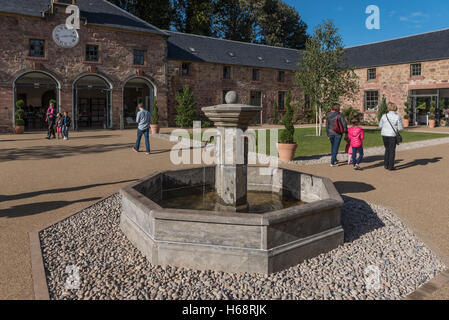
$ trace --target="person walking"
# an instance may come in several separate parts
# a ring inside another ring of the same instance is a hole
[[[58,113],[56,119],[57,136],[58,140],[62,138],[63,138],[63,117],[61,113]]]
[[[398,142],[399,131],[402,131],[404,128],[403,124],[402,119],[397,113],[397,106],[390,102],[388,105],[388,114],[383,115],[379,123],[379,127],[381,128],[381,133],[383,140],[385,148],[384,165],[385,169],[392,171],[396,170],[395,165],[396,146]]]
[[[56,110],[54,104],[55,103],[50,103],[50,105],[46,113],[46,120],[48,127],[48,133],[46,139],[49,139],[49,141],[53,135],[54,140],[55,139],[56,139],[55,127],[56,123]]]
[[[341,107],[339,103],[334,103],[331,112],[327,113],[326,123],[326,127],[327,135],[331,144],[331,155],[332,153],[331,161],[331,168],[337,165],[338,161],[337,157],[342,138],[344,134],[348,131],[347,123],[344,117],[340,112]]]
[[[68,112],[64,112],[63,120],[62,121],[63,125],[62,130],[64,138],[64,140],[68,140],[69,138],[69,130],[71,126],[71,119],[68,114]]]
[[[136,144],[133,148],[134,152],[139,152],[142,135],[144,135],[145,139],[146,149],[146,154],[149,155],[151,151],[150,150],[149,132],[150,124],[152,116],[150,112],[149,111],[144,109],[143,103],[139,103],[138,105],[139,111],[137,114],[136,121],[138,123],[137,138]]]
[[[354,118],[351,122],[352,126],[348,131],[348,137],[350,140],[350,146],[352,150],[352,160],[355,170],[361,170],[360,165],[364,155],[363,145],[363,141],[365,138],[365,136],[363,128],[359,126],[359,120]],[[357,154],[359,155],[357,159]]]

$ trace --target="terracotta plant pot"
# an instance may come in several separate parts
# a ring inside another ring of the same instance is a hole
[[[409,127],[409,122],[410,124],[409,119],[403,119],[403,123],[404,127],[405,128]]]
[[[14,129],[15,134],[23,134],[25,130],[25,127],[23,126],[15,126]]]
[[[429,127],[431,128],[435,128],[435,120],[429,120]]]
[[[151,134],[159,134],[160,130],[160,125],[158,124],[150,124],[151,132]]]
[[[280,161],[289,162],[293,160],[298,146],[297,144],[285,144],[279,143],[277,144],[279,155],[279,159]]]

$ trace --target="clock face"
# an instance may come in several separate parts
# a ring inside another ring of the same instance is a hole
[[[78,44],[79,40],[79,35],[76,29],[69,29],[63,24],[55,27],[53,31],[53,38],[56,44],[62,47],[66,48],[70,48],[74,47]]]

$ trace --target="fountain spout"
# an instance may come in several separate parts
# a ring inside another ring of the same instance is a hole
[[[250,106],[237,103],[237,94],[233,91],[229,91],[225,98],[226,104],[202,108],[202,110],[209,119],[214,122],[217,128],[216,145],[215,153],[216,161],[216,178],[215,187],[220,201],[217,205],[220,211],[245,212],[248,210],[247,191],[248,140],[244,134],[248,127],[250,122],[262,108],[258,106]]]

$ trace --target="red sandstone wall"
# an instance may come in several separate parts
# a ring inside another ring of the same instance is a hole
[[[166,59],[167,44],[164,37],[145,33],[134,33],[102,28],[81,24],[80,35],[80,42],[74,49],[66,49],[58,47],[52,40],[52,30],[56,25],[64,23],[66,15],[61,13],[49,16],[45,19],[16,16],[0,15],[1,45],[0,58],[0,131],[11,131],[14,116],[13,83],[17,76],[26,71],[33,71],[40,64],[41,69],[52,74],[61,83],[61,110],[72,112],[72,84],[81,75],[93,72],[104,76],[113,84],[113,98],[112,103],[114,128],[119,128],[123,102],[122,93],[123,87],[128,79],[137,75],[138,70],[142,69],[142,75],[152,81],[157,88],[159,109],[161,110],[161,123],[167,122],[167,92]],[[46,39],[46,58],[38,59],[29,57],[29,38]],[[100,48],[100,63],[95,63],[84,62],[85,48],[86,43],[98,44]],[[133,49],[142,49],[147,50],[147,67],[133,67]]]
[[[168,65],[169,89],[169,109],[170,117],[173,121],[176,114],[176,105],[175,94],[186,85],[190,86],[196,99],[198,111],[202,107],[209,106],[222,103],[223,90],[235,90],[238,94],[240,103],[250,103],[250,91],[262,91],[263,119],[265,123],[272,121],[273,115],[273,107],[274,103],[278,98],[278,91],[292,91],[293,100],[298,99],[300,95],[299,91],[294,87],[294,72],[290,71],[285,71],[285,83],[278,82],[278,71],[282,70],[255,68],[260,70],[260,81],[252,81],[252,73],[253,67],[239,66],[231,65],[231,79],[227,80],[223,79],[223,66],[225,65],[199,62],[191,62],[191,76],[183,76],[181,74],[183,61],[169,60]]]
[[[384,94],[388,102],[392,102],[397,105],[401,114],[403,114],[404,107],[404,103],[407,99],[410,90],[425,89],[449,88],[449,60],[437,60],[435,61],[422,62],[422,77],[414,78],[410,78],[410,64],[406,64],[377,67],[377,81],[367,81],[367,68],[357,69],[356,72],[360,79],[359,83],[361,90],[353,101],[344,101],[345,106],[352,106],[359,109],[364,112],[364,92],[367,90],[379,90],[379,100]],[[375,119],[375,114],[366,113],[365,119]]]

